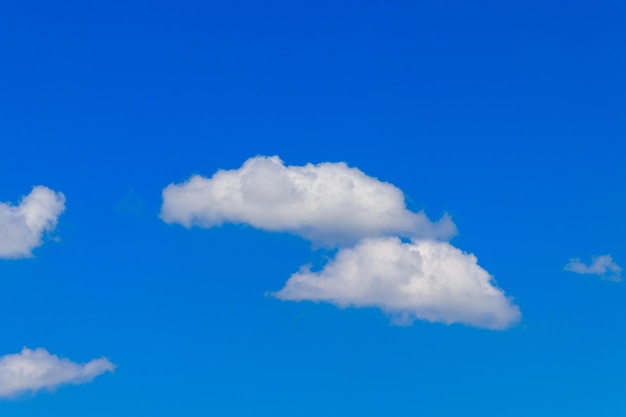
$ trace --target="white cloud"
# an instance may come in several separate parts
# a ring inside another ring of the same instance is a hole
[[[43,389],[52,390],[62,385],[87,383],[105,372],[112,372],[116,366],[104,358],[96,359],[84,364],[78,364],[51,354],[41,348],[33,350],[24,347],[20,353],[7,355],[0,357],[0,398],[10,398],[26,392],[35,392]]]
[[[461,251],[448,243],[424,240],[404,243],[396,237],[363,240],[353,248],[340,249],[336,256],[320,272],[313,272],[306,268],[292,275],[282,290],[272,294],[279,299],[297,301],[306,300],[327,302],[342,307],[377,307],[393,316],[395,320],[407,324],[416,319],[447,323],[462,323],[473,326],[491,329],[504,329],[516,323],[521,317],[519,309],[494,283],[489,273],[480,267],[475,256]]]
[[[51,231],[56,227],[58,218],[65,208],[65,198],[62,193],[58,193],[44,186],[35,186],[27,196],[23,197],[17,206],[6,203],[0,203],[0,258],[18,258],[32,256],[32,250],[42,244],[42,237],[45,232]]]
[[[604,279],[616,281],[621,281],[621,275],[622,268],[614,262],[611,255],[605,255],[601,256],[593,256],[591,264],[588,266],[581,262],[579,258],[570,259],[569,263],[565,265],[564,269],[567,271],[574,272],[580,274],[591,274],[600,276]]]
[[[456,234],[456,227],[447,214],[437,222],[431,222],[423,212],[416,213],[407,209],[403,192],[390,183],[383,182],[343,163],[327,163],[286,166],[280,158],[258,156],[248,160],[238,169],[217,171],[210,179],[197,175],[180,184],[171,184],[163,190],[161,217],[166,223],[177,223],[187,226],[213,227],[225,223],[245,224],[267,231],[289,232],[326,246],[341,247],[334,258],[319,272],[304,269],[292,275],[282,290],[271,294],[278,299],[295,301],[306,300],[327,302],[343,307],[377,307],[391,315],[396,322],[408,324],[416,319],[447,323],[460,323],[490,329],[504,329],[519,321],[521,314],[518,307],[497,287],[489,273],[477,265],[476,258],[442,241]],[[412,243],[403,243],[399,237],[410,238]]]
[[[450,237],[456,233],[456,227],[447,215],[437,222],[431,222],[423,212],[416,213],[407,210],[403,192],[393,185],[368,176],[358,169],[349,167],[344,163],[332,163],[308,164],[304,166],[285,166],[279,157],[259,157],[248,159],[240,169],[218,171],[210,178],[195,175],[182,184],[171,184],[163,190],[163,201],[161,217],[166,223],[179,223],[187,227],[195,226],[210,227],[226,223],[247,224],[263,230],[289,232],[324,245],[337,245],[354,243],[362,238],[386,236],[390,235],[438,239]]]

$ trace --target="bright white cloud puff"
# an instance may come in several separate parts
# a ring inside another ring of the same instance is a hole
[[[116,366],[104,358],[96,359],[84,364],[78,364],[51,354],[41,348],[33,350],[24,348],[20,353],[7,355],[0,357],[0,398],[11,398],[24,393],[33,393],[42,389],[53,390],[62,385],[87,383],[103,373],[113,371]]]
[[[327,302],[342,307],[376,307],[392,315],[398,324],[409,324],[415,319],[447,323],[462,323],[473,326],[491,329],[505,329],[518,321],[521,315],[518,307],[496,287],[491,276],[478,265],[475,255],[465,253],[445,242],[423,240],[405,244],[396,237],[363,240],[353,248],[340,249],[336,256],[319,273],[305,269],[292,275],[283,289],[273,294],[276,298],[295,301],[306,300]]]
[[[32,256],[32,250],[42,244],[43,233],[51,231],[56,227],[59,216],[65,209],[65,196],[44,186],[35,186],[27,196],[23,197],[17,206],[7,203],[0,203],[0,258],[20,258]]]
[[[277,299],[297,301],[306,300],[327,302],[343,307],[376,307],[390,314],[395,322],[408,324],[417,319],[449,324],[456,323],[491,329],[504,329],[518,322],[521,316],[519,309],[494,283],[489,273],[477,265],[476,258],[443,241],[456,234],[456,227],[447,215],[437,222],[431,222],[423,212],[416,213],[407,209],[403,192],[390,183],[382,182],[342,163],[325,163],[286,167],[279,157],[259,157],[248,159],[240,169],[218,171],[210,178],[195,176],[181,184],[172,184],[164,189],[161,217],[166,223],[177,223],[187,226],[212,227],[226,222],[250,225],[263,230],[289,232],[323,245],[340,248],[336,256],[319,273],[305,269],[291,276],[282,290],[272,293]],[[403,243],[400,238],[411,238],[411,243]]]
[[[605,255],[601,256],[594,256],[590,265],[588,266],[582,262],[578,258],[570,259],[569,263],[565,265],[564,269],[567,271],[574,272],[580,274],[590,274],[597,275],[604,279],[614,281],[621,281],[621,274],[622,268],[614,262],[611,255]]]
[[[232,170],[220,170],[210,178],[195,175],[182,184],[172,184],[163,190],[163,201],[161,217],[166,223],[178,223],[188,227],[193,226],[210,227],[226,223],[247,224],[259,229],[270,231],[286,231],[327,246],[354,243],[362,238],[394,235],[398,236],[430,238],[449,238],[457,232],[449,216],[445,216],[436,223],[431,222],[423,212],[415,213],[407,209],[403,192],[393,185],[368,176],[358,169],[349,167],[344,163],[334,163],[308,164],[304,166],[285,166],[279,157],[265,157],[259,156],[247,160],[240,169]]]

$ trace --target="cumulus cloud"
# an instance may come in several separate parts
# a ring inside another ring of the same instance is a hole
[[[247,160],[240,169],[218,171],[210,179],[197,175],[181,184],[171,184],[163,190],[163,201],[161,217],[166,223],[178,223],[188,227],[194,226],[210,227],[226,223],[247,224],[263,230],[289,232],[321,244],[333,246],[354,243],[360,239],[368,237],[395,236],[441,239],[449,238],[456,233],[456,227],[447,215],[437,222],[431,222],[423,212],[414,213],[406,208],[404,195],[401,190],[389,183],[381,181],[343,163],[333,163],[307,164],[303,166],[286,166],[278,156],[268,157],[259,156]]]
[[[491,329],[504,329],[516,323],[521,317],[519,309],[503,291],[495,286],[492,276],[478,265],[475,255],[465,253],[446,242],[422,240],[405,243],[394,237],[363,240],[354,247],[340,249],[335,257],[318,273],[305,268],[291,276],[284,288],[272,295],[282,300],[300,301],[305,300],[326,302],[342,307],[376,307],[392,315],[395,320],[408,325],[415,319],[447,323],[462,323],[472,326]]]
[[[20,353],[7,355],[0,357],[0,398],[10,398],[26,392],[35,392],[43,389],[52,390],[62,385],[87,383],[103,373],[113,371],[116,366],[104,358],[96,359],[84,364],[78,364],[51,354],[41,348],[33,350],[24,347]]]
[[[23,197],[17,206],[7,203],[0,203],[0,258],[18,258],[32,256],[32,250],[42,244],[43,233],[51,231],[56,227],[59,216],[65,209],[65,196],[44,186],[35,186],[27,196]]]
[[[593,256],[591,264],[587,266],[577,258],[570,259],[569,263],[565,265],[564,269],[567,271],[574,272],[580,274],[590,274],[597,275],[607,280],[621,281],[621,274],[622,268],[614,262],[611,255],[605,255],[601,256]]]
[[[445,241],[456,233],[456,227],[447,214],[435,223],[423,213],[407,209],[403,192],[392,184],[383,182],[341,162],[286,166],[280,158],[258,156],[247,160],[239,169],[217,171],[210,179],[197,175],[180,184],[171,184],[164,189],[161,217],[166,223],[177,223],[186,226],[212,227],[225,223],[245,224],[267,231],[289,232],[325,246],[340,248],[335,257],[319,272],[305,268],[291,276],[282,290],[270,294],[281,300],[327,302],[342,307],[376,307],[389,314],[396,323],[408,324],[417,319],[434,322],[459,323],[489,329],[505,329],[518,322],[521,316],[519,308],[495,284],[492,276],[478,265],[475,256],[461,251]],[[411,243],[405,243],[400,238],[408,238]]]

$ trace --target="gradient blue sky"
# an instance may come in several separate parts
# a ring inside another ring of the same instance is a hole
[[[0,402],[0,415],[10,417],[44,415],[48,417],[225,416],[618,416],[626,414],[625,284],[563,270],[569,259],[611,254],[619,265],[626,265],[626,144],[626,4],[617,1],[589,2],[526,1],[522,2],[222,2],[46,2],[10,0],[0,4],[0,201],[16,201],[39,183],[66,194],[67,208],[51,238],[28,260],[0,260],[2,334],[0,356],[36,346],[81,363],[105,355],[119,368],[86,384]],[[451,243],[473,254],[521,308],[522,322],[511,330],[495,331],[418,321],[409,327],[390,326],[388,317],[376,309],[341,309],[325,304],[283,302],[263,294],[278,289],[303,263],[320,263],[325,254],[298,237],[237,226],[191,230],[159,220],[162,188],[196,174],[211,176],[218,168],[235,168],[254,155],[279,155],[289,165],[341,160],[405,191],[411,210],[424,209],[433,219],[450,212],[460,232]]]

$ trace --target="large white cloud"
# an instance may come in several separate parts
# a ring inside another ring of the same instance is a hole
[[[112,372],[116,366],[104,358],[96,359],[84,364],[78,364],[51,354],[41,348],[33,350],[25,348],[19,353],[7,355],[0,357],[0,398],[10,398],[26,392],[35,392],[43,389],[52,390],[62,385],[71,384],[80,384],[85,383],[106,372]]]
[[[516,323],[521,317],[519,309],[505,293],[496,287],[490,274],[479,266],[474,255],[465,253],[446,242],[423,240],[406,243],[395,237],[363,240],[353,248],[340,249],[335,257],[320,272],[313,272],[306,268],[292,275],[284,287],[273,295],[279,299],[296,301],[305,300],[328,302],[343,307],[377,307],[393,316],[395,321],[408,324],[415,319],[447,323],[462,323],[473,326],[491,329],[504,329]]]
[[[17,206],[7,203],[0,203],[0,258],[18,258],[32,256],[32,250],[42,244],[42,237],[45,232],[53,230],[56,226],[59,216],[65,209],[65,196],[44,186],[35,186],[27,196],[23,197]]]
[[[447,215],[435,223],[430,221],[423,212],[416,213],[407,209],[403,192],[393,185],[368,176],[358,169],[349,167],[344,163],[332,163],[308,164],[304,166],[285,166],[279,157],[259,157],[248,159],[240,169],[218,171],[210,178],[195,175],[182,184],[171,184],[163,190],[163,201],[161,218],[168,223],[179,223],[187,227],[194,226],[209,227],[226,223],[246,224],[268,231],[286,231],[325,245],[349,244],[366,237],[376,237],[392,235],[427,238],[448,238],[456,233],[456,228]]]
[[[210,227],[229,222],[249,225],[268,231],[286,231],[324,245],[340,248],[336,256],[320,271],[302,270],[291,277],[282,290],[271,294],[282,300],[307,300],[328,302],[339,306],[376,307],[390,314],[395,321],[408,324],[416,319],[447,323],[459,323],[491,329],[504,329],[518,322],[521,316],[519,309],[495,284],[491,275],[477,264],[476,258],[442,241],[456,234],[456,227],[447,215],[437,222],[431,222],[423,212],[416,213],[407,209],[403,192],[390,183],[382,182],[342,163],[307,164],[303,166],[285,166],[279,157],[258,157],[247,160],[240,169],[218,171],[210,178],[195,175],[182,184],[171,184],[163,190],[161,217],[165,222],[190,226]],[[403,243],[399,237],[410,238],[412,243]]]
[[[613,260],[611,255],[596,256],[592,257],[592,263],[588,266],[582,262],[577,258],[570,259],[569,263],[564,266],[565,271],[574,272],[580,274],[590,274],[597,275],[604,279],[614,281],[621,281],[621,276],[622,268]]]

